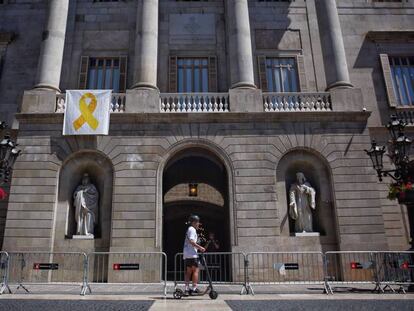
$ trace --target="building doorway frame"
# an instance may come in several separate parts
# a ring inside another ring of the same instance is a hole
[[[163,248],[163,197],[164,193],[163,184],[163,179],[164,171],[171,159],[180,152],[193,148],[205,149],[206,151],[215,155],[225,167],[227,175],[228,198],[228,206],[230,233],[230,244],[231,250],[238,244],[237,239],[237,227],[235,223],[236,218],[234,206],[234,170],[230,159],[223,149],[208,140],[202,139],[186,139],[173,145],[168,149],[158,167],[157,174],[157,184],[156,207],[156,229],[155,248],[162,250]]]

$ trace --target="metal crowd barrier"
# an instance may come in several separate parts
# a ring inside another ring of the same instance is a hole
[[[244,253],[221,252],[213,252],[204,254],[206,261],[213,283],[223,285],[242,285],[241,294],[249,292],[246,286],[246,276],[245,271],[246,257]],[[183,253],[178,253],[175,255],[174,268],[174,286],[175,288],[180,284],[184,283],[185,266],[184,265]],[[199,281],[200,284],[207,283],[207,274],[203,266],[200,264]]]
[[[330,293],[334,292],[336,288],[351,285],[370,285],[374,286],[373,291],[384,292],[379,275],[380,271],[384,269],[384,268],[379,260],[379,252],[371,251],[372,252],[360,251],[332,251],[325,253],[326,282]]]
[[[246,269],[247,281],[247,289],[254,295],[253,286],[262,285],[322,285],[327,293],[325,281],[324,260],[324,256],[322,252],[255,252],[247,254],[247,265]]]
[[[364,251],[354,252],[353,251],[345,252],[337,251],[339,252],[328,252],[325,254],[326,258],[326,275],[327,285],[331,292],[335,290],[334,286],[340,287],[344,285],[349,285],[370,284],[374,285],[373,291],[383,292],[388,289],[395,292],[394,286],[398,286],[397,290],[405,293],[405,286],[414,285],[414,251],[374,251],[368,252]]]
[[[401,292],[406,293],[404,286],[414,286],[414,251],[394,251],[392,252],[377,252],[376,255],[377,257],[376,261],[378,265],[377,274],[377,278],[379,281],[382,291],[388,288],[395,293],[393,286],[398,286],[397,290]]]
[[[0,295],[4,293],[6,290],[10,293],[11,293],[10,286],[9,288],[8,281],[8,273],[9,257],[8,253],[3,251],[0,251]]]
[[[254,252],[249,254],[226,252],[208,253],[204,255],[214,284],[242,285],[241,293],[254,293],[253,286],[266,285],[322,285],[327,293],[333,293],[337,287],[350,286],[376,286],[372,289],[382,293],[388,289],[394,292],[399,291],[405,293],[405,286],[414,286],[414,251],[333,251],[324,253],[320,252]],[[86,254],[82,252],[4,252],[0,254],[0,295],[6,291],[11,292],[9,284],[17,285],[17,290],[22,289],[29,293],[28,285],[81,285],[81,295],[85,295],[87,291],[91,292],[91,284],[147,284],[162,285],[164,296],[167,292],[167,255],[162,252],[97,252]],[[185,267],[182,253],[177,253],[174,259],[174,286],[184,282]],[[200,272],[200,283],[207,283],[207,273],[202,266]]]
[[[16,284],[18,289],[22,289],[29,293],[28,285],[50,284],[57,285],[67,285],[69,284],[81,286],[81,294],[85,292],[87,285],[86,272],[87,257],[85,253],[79,252],[8,252],[7,284]]]
[[[389,251],[385,252],[375,252],[377,266],[376,273],[376,278],[378,281],[381,291],[383,292],[388,289],[395,293],[394,287],[397,286],[397,291],[406,293],[404,286],[410,286],[414,285],[414,251]]]
[[[95,252],[87,254],[87,287],[90,291],[93,284],[105,283],[116,284],[162,284],[164,296],[167,294],[167,280],[166,276],[167,270],[167,258],[165,253],[161,252]]]

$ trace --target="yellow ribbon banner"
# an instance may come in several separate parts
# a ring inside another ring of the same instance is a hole
[[[73,122],[74,129],[77,131],[86,123],[94,130],[96,130],[99,125],[99,123],[97,119],[93,116],[93,112],[96,110],[97,104],[97,99],[95,95],[91,93],[86,93],[80,98],[79,103],[79,107],[81,112],[81,116]],[[89,99],[91,103],[87,104],[86,100]]]

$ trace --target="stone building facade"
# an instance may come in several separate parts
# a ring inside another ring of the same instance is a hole
[[[181,248],[184,223],[190,213],[199,213],[208,231],[214,231],[220,240],[222,251],[383,250],[409,248],[409,224],[406,207],[387,199],[387,183],[379,183],[364,149],[368,149],[372,138],[384,143],[388,138],[384,126],[394,112],[410,120],[414,101],[408,84],[405,97],[393,85],[395,61],[401,58],[414,80],[414,1],[334,0],[261,1],[251,0],[196,1],[150,0],[97,1],[91,0],[5,0],[0,6],[0,45],[1,53],[0,116],[12,125],[23,153],[15,164],[8,202],[0,202],[0,241],[3,250],[88,251],[143,251],[164,250],[170,255]],[[109,136],[62,136],[62,128],[65,90],[81,88],[114,88]],[[321,236],[295,237],[288,211],[288,190],[300,170],[316,191],[315,229]],[[100,192],[98,231],[94,240],[74,240],[73,192],[86,171]],[[189,184],[197,185],[197,197],[189,196]]]

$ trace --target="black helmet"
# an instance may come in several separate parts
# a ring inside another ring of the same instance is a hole
[[[196,215],[190,215],[188,219],[188,224],[190,224],[194,222],[198,222],[200,221],[200,217]]]

